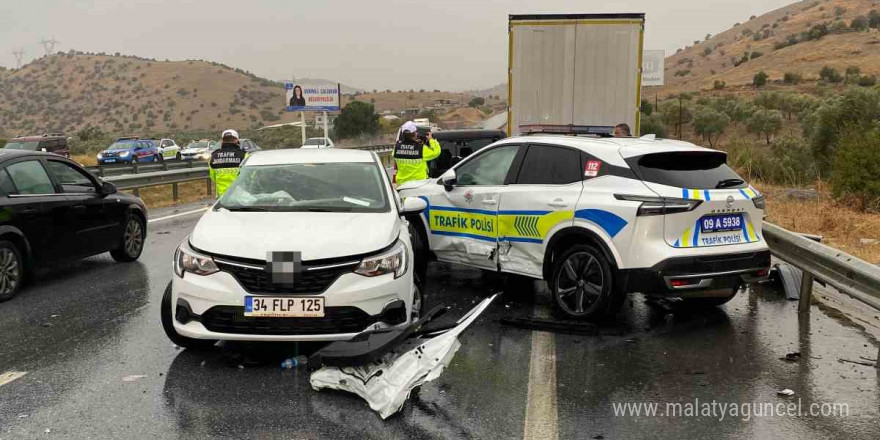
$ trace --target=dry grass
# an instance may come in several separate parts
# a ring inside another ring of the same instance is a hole
[[[70,159],[84,166],[93,166],[97,165],[97,160],[95,156],[90,154],[73,154]]]
[[[767,215],[769,221],[792,231],[822,235],[824,243],[872,263],[880,263],[880,244],[861,244],[859,239],[880,239],[880,214],[859,212],[845,202],[833,200],[824,183],[820,182],[816,187],[817,199],[808,201],[796,199],[786,195],[786,188],[760,183],[754,185],[767,196]]]
[[[716,35],[710,39],[667,57],[665,68],[666,86],[646,88],[645,96],[650,96],[658,92],[661,96],[684,91],[711,90],[715,80],[725,81],[729,88],[751,83],[754,75],[760,71],[766,72],[771,80],[781,80],[785,72],[798,72],[813,85],[823,65],[832,66],[842,73],[849,66],[859,66],[864,74],[880,74],[880,35],[876,31],[835,35],[829,35],[818,41],[804,42],[778,50],[774,50],[775,43],[785,40],[788,35],[801,33],[814,25],[836,21],[834,10],[837,6],[845,7],[846,11],[841,18],[847,25],[858,15],[867,15],[870,9],[878,7],[871,1],[861,0],[830,0],[819,4],[821,11],[818,6],[803,10],[815,0],[805,0],[771,11],[752,20],[740,19],[742,23]],[[774,35],[757,42],[749,36],[744,37],[742,33],[745,28],[755,33],[767,25]],[[732,66],[730,56],[741,57],[746,52],[763,52],[762,57],[751,60],[737,67]],[[690,70],[690,74],[684,77],[675,77],[675,71]],[[712,49],[712,53],[704,58],[703,52],[707,47]],[[787,13],[791,14],[786,21],[780,21]],[[688,59],[692,60],[692,66],[688,67]]]
[[[176,203],[173,199],[172,189],[172,185],[165,185],[146,188],[141,189],[139,195],[145,203],[149,209],[195,202],[206,197],[207,197],[207,187],[205,181],[193,181],[179,184],[179,199]],[[131,191],[124,191],[130,194]]]

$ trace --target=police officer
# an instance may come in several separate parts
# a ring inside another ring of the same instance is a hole
[[[221,148],[212,152],[209,164],[209,174],[216,187],[217,197],[222,196],[238,175],[241,163],[246,157],[246,153],[239,147],[239,135],[234,129],[227,129],[222,134],[222,139]]]
[[[441,153],[439,142],[432,138],[429,130],[424,139],[418,139],[417,135],[418,127],[411,121],[407,121],[401,128],[401,133],[394,147],[393,156],[397,168],[396,181],[397,185],[401,185],[409,181],[428,179],[428,171],[427,162],[436,159]]]

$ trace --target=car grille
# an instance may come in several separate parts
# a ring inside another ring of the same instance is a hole
[[[107,158],[113,158],[117,157],[117,153],[112,153],[108,152],[106,153],[102,153],[102,157]]]
[[[295,295],[310,294],[318,294],[323,292],[342,275],[353,271],[359,263],[352,263],[336,266],[329,264],[319,265],[303,263],[303,272],[295,274],[293,285],[276,284],[272,282],[270,274],[263,268],[258,269],[224,262],[225,259],[217,259],[216,262],[219,269],[232,275],[244,289],[253,294],[291,294]],[[263,266],[264,262],[257,266]]]
[[[237,334],[282,335],[307,335],[353,333],[359,333],[378,320],[356,307],[326,307],[324,318],[288,318],[266,317],[244,317],[244,308],[237,306],[215,306],[206,311],[199,319],[206,329],[213,332]]]

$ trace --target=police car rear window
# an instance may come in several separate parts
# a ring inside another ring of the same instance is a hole
[[[728,188],[744,188],[748,186],[726,163],[726,154],[718,152],[689,151],[687,152],[670,152],[649,154],[626,159],[630,166],[640,177],[644,181],[680,188],[705,189]]]

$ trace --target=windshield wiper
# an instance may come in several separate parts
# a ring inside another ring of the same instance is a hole
[[[729,179],[725,179],[720,181],[716,184],[715,189],[727,188],[730,187],[740,185],[745,183],[745,181],[741,179],[737,178],[733,178]]]
[[[266,207],[252,206],[221,206],[229,211],[238,212],[269,212],[276,210],[271,208]]]

